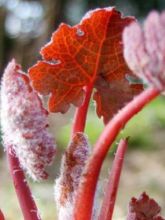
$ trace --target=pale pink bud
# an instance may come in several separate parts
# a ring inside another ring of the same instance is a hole
[[[144,28],[142,29],[138,23],[134,22],[130,25],[126,27],[123,34],[124,52],[124,56],[130,69],[140,78],[142,78],[145,82],[159,90],[165,90],[165,32],[165,12],[160,14],[156,11],[152,11],[149,15],[144,23]]]
[[[73,217],[73,209],[75,197],[79,184],[82,173],[88,157],[89,153],[89,146],[87,138],[83,133],[76,133],[68,147],[64,155],[62,160],[60,177],[56,180],[55,187],[55,198],[57,206],[58,212],[59,220],[71,220]]]
[[[16,64],[15,60],[12,60],[7,67],[5,71],[2,79],[1,90],[1,120],[3,137],[4,147],[12,146],[14,151],[16,155],[19,159],[21,167],[35,180],[43,179],[47,177],[47,173],[45,171],[45,167],[51,164],[55,154],[55,146],[53,137],[49,133],[47,128],[48,126],[48,114],[46,110],[42,107],[41,101],[37,94],[32,88],[29,83],[28,77],[21,71],[21,67]]]

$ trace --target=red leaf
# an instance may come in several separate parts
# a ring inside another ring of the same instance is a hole
[[[39,62],[29,70],[31,80],[32,80],[34,88],[42,94],[51,94],[49,101],[49,110],[55,112],[66,112],[68,109],[71,103],[77,106],[80,106],[83,100],[83,87],[90,83],[98,82],[98,78],[103,79],[108,83],[119,81],[121,91],[123,86],[120,80],[123,82],[126,73],[131,74],[124,60],[121,41],[123,28],[135,19],[131,17],[122,18],[120,13],[113,8],[105,8],[103,9],[98,9],[87,13],[80,23],[72,27],[65,24],[61,24],[57,31],[53,35],[50,43],[41,49],[41,53],[44,60]],[[109,118],[109,105],[106,111],[104,105],[104,98],[102,98],[102,102],[99,102],[95,95],[99,111],[98,112],[99,116],[103,115],[106,122]],[[98,83],[96,83],[96,88],[98,89],[97,94],[101,96],[102,90],[97,88]],[[122,97],[121,103],[125,103],[125,99]],[[127,80],[125,83],[129,87]],[[110,91],[107,89],[106,93]]]
[[[94,99],[96,100],[97,104],[97,114],[100,118],[103,114],[104,118],[104,122],[105,124],[109,121],[110,117],[120,109],[128,102],[137,94],[142,90],[142,85],[130,85],[129,87],[127,80],[125,79],[111,81],[111,83],[108,82],[102,78],[102,79],[96,81],[96,86],[97,90],[94,95]]]
[[[165,220],[165,219],[160,216],[159,216],[161,209],[161,208],[158,204],[154,199],[149,198],[149,197],[145,192],[143,193],[142,193],[138,199],[134,198],[134,196],[129,204],[129,212],[127,218],[127,220]]]

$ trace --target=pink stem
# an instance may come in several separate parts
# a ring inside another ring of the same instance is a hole
[[[83,219],[89,220],[91,219],[93,204],[96,186],[101,167],[105,157],[111,145],[120,131],[130,119],[140,111],[143,107],[160,94],[160,92],[154,88],[147,89],[137,96],[115,115],[114,117],[107,125],[104,129],[97,142],[91,156],[88,161],[78,192],[75,204],[74,213],[75,220],[85,220]]]
[[[109,179],[105,193],[99,218],[97,219],[100,220],[111,220],[112,218],[117,193],[122,167],[124,161],[124,157],[127,147],[128,143],[128,139],[123,139],[125,140],[120,140],[120,142],[118,148],[116,152],[115,158],[113,162],[112,168],[110,174]]]
[[[87,113],[90,100],[93,88],[93,83],[89,84],[89,85],[85,87],[85,98],[83,104],[78,108],[77,108],[73,122],[72,132],[72,136],[77,132],[83,132],[85,127]]]
[[[5,220],[5,218],[1,210],[0,211],[0,220]]]
[[[12,149],[12,147],[8,147],[7,154],[10,168],[10,172],[12,177],[15,189],[23,215],[25,220],[41,220],[35,203],[31,193],[30,189],[28,185],[23,171],[20,166],[19,161]]]

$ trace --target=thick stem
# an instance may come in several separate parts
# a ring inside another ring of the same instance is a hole
[[[77,109],[75,113],[75,116],[73,122],[72,132],[72,136],[77,132],[83,132],[85,128],[86,118],[89,104],[93,88],[93,83],[85,87],[85,98],[83,104],[78,108]]]
[[[111,145],[120,131],[130,119],[140,111],[143,107],[160,94],[160,91],[153,88],[147,89],[137,96],[115,115],[113,119],[110,121],[104,129],[97,142],[90,158],[86,167],[77,195],[74,211],[75,220],[85,220],[83,219],[89,220],[91,219],[93,204],[94,196],[98,178],[102,164],[107,153]]]
[[[118,146],[113,163],[109,178],[104,196],[104,197],[100,214],[98,220],[111,220],[112,218],[117,193],[120,177],[121,172],[123,164],[124,158],[128,143],[128,139],[123,139],[125,140],[121,140]]]
[[[26,180],[24,173],[20,166],[19,161],[12,149],[11,147],[8,147],[7,154],[10,168],[10,172],[12,177],[15,189],[19,202],[23,215],[25,220],[41,220],[40,216],[33,198],[29,187]]]
[[[0,220],[5,220],[5,218],[1,210],[0,211]]]

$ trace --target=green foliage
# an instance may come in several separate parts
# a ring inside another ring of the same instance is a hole
[[[129,144],[129,148],[134,149],[134,148],[151,149],[156,148],[157,146],[156,138],[160,131],[165,129],[165,118],[164,111],[165,101],[164,97],[159,97],[151,103],[145,108],[135,117],[134,117],[120,133],[119,138],[118,136],[117,140],[122,137],[124,138],[125,137],[129,136],[130,138]],[[89,142],[93,145],[99,136],[99,135],[104,127],[102,121],[98,119],[94,111],[93,107],[91,107],[88,118],[85,132],[87,133],[89,138]],[[58,142],[61,147],[64,148],[68,145],[69,138],[70,132],[70,128],[71,124],[69,124],[63,127],[62,127],[57,138],[58,138]],[[114,148],[111,150],[114,151],[116,144],[114,144]]]
[[[90,110],[87,121],[86,127],[85,131],[87,135],[88,133],[89,142],[93,145],[99,136],[104,127],[104,126],[101,120],[99,120],[93,110]],[[70,123],[65,126],[63,126],[58,134],[57,139],[59,140],[57,140],[59,144],[62,148],[66,148],[67,144],[68,145],[70,134],[71,123]]]

